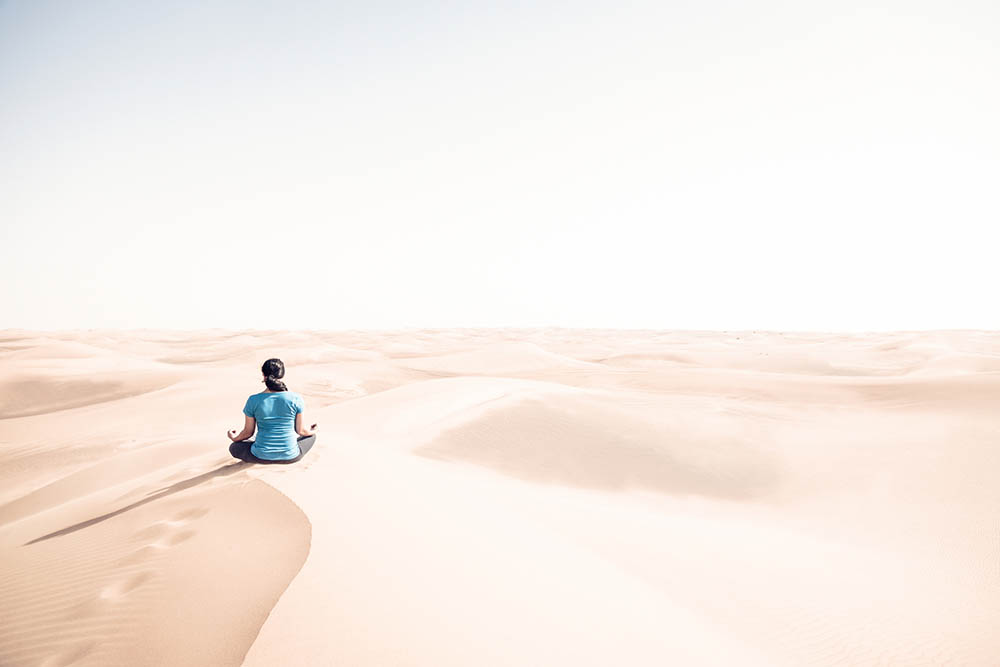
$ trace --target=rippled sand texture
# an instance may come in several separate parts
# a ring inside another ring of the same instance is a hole
[[[384,332],[0,331],[0,665],[512,665],[996,665],[1000,646],[1000,332],[953,331],[876,334],[467,329]],[[321,423],[317,445],[299,465],[259,467],[229,459],[225,430],[241,427],[244,398],[261,390],[259,366],[272,355],[286,360],[288,385],[305,396],[307,421]]]

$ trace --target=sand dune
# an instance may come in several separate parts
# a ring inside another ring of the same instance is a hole
[[[1000,652],[1000,569],[997,398],[1000,394],[1000,333],[955,331],[843,334],[760,332],[457,329],[414,331],[0,331],[0,665],[630,665],[994,665]],[[321,424],[317,448],[295,466],[254,466],[229,459],[224,431],[241,426],[243,400],[260,389],[259,364],[271,355],[286,359],[288,385],[306,397],[306,418]]]
[[[0,641],[4,664],[122,664],[239,664],[272,606],[307,554],[310,530],[308,521],[291,502],[259,480],[249,484],[201,490],[168,487],[152,496],[143,496],[144,486],[132,491],[137,501],[117,500],[118,510],[98,515],[108,504],[76,499],[31,523],[21,522],[4,529],[4,604],[0,612]],[[268,563],[268,576],[260,576],[261,563]],[[221,470],[216,475],[236,474]]]
[[[181,373],[164,364],[72,341],[46,342],[37,346],[25,346],[2,357],[4,372],[0,385],[0,419],[46,413],[141,394],[167,386],[180,377]]]
[[[760,444],[760,431],[742,433],[737,419],[730,419],[730,428],[708,432],[667,416],[684,409],[682,403],[664,401],[658,407],[647,404],[631,410],[606,396],[560,396],[541,397],[500,404],[493,402],[487,414],[450,429],[431,442],[416,449],[416,453],[438,459],[477,463],[516,477],[544,483],[560,483],[603,490],[649,489],[672,494],[697,494],[730,498],[750,498],[761,495],[779,482],[779,462]],[[725,419],[719,415],[717,424]]]
[[[435,356],[419,356],[415,358],[396,357],[397,361],[407,367],[441,374],[460,375],[504,375],[555,368],[562,369],[584,369],[593,368],[591,364],[570,357],[549,352],[534,343],[512,342],[499,342],[480,346],[470,350]]]

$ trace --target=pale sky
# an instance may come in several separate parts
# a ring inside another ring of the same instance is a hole
[[[23,0],[0,5],[0,328],[361,328],[507,326],[848,331],[957,328],[1000,329],[1000,264],[994,231],[1000,222],[1000,5],[993,0],[920,2],[658,0],[651,2],[364,2],[51,2]]]

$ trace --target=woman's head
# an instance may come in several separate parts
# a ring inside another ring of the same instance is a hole
[[[264,362],[261,369],[267,389],[274,392],[283,391],[287,391],[287,386],[279,380],[285,375],[285,370],[283,362],[279,359],[275,358],[271,358]]]

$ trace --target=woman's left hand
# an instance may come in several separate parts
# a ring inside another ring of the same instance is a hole
[[[235,442],[236,440],[235,436],[239,434],[237,430],[228,430],[227,434],[230,440]]]

